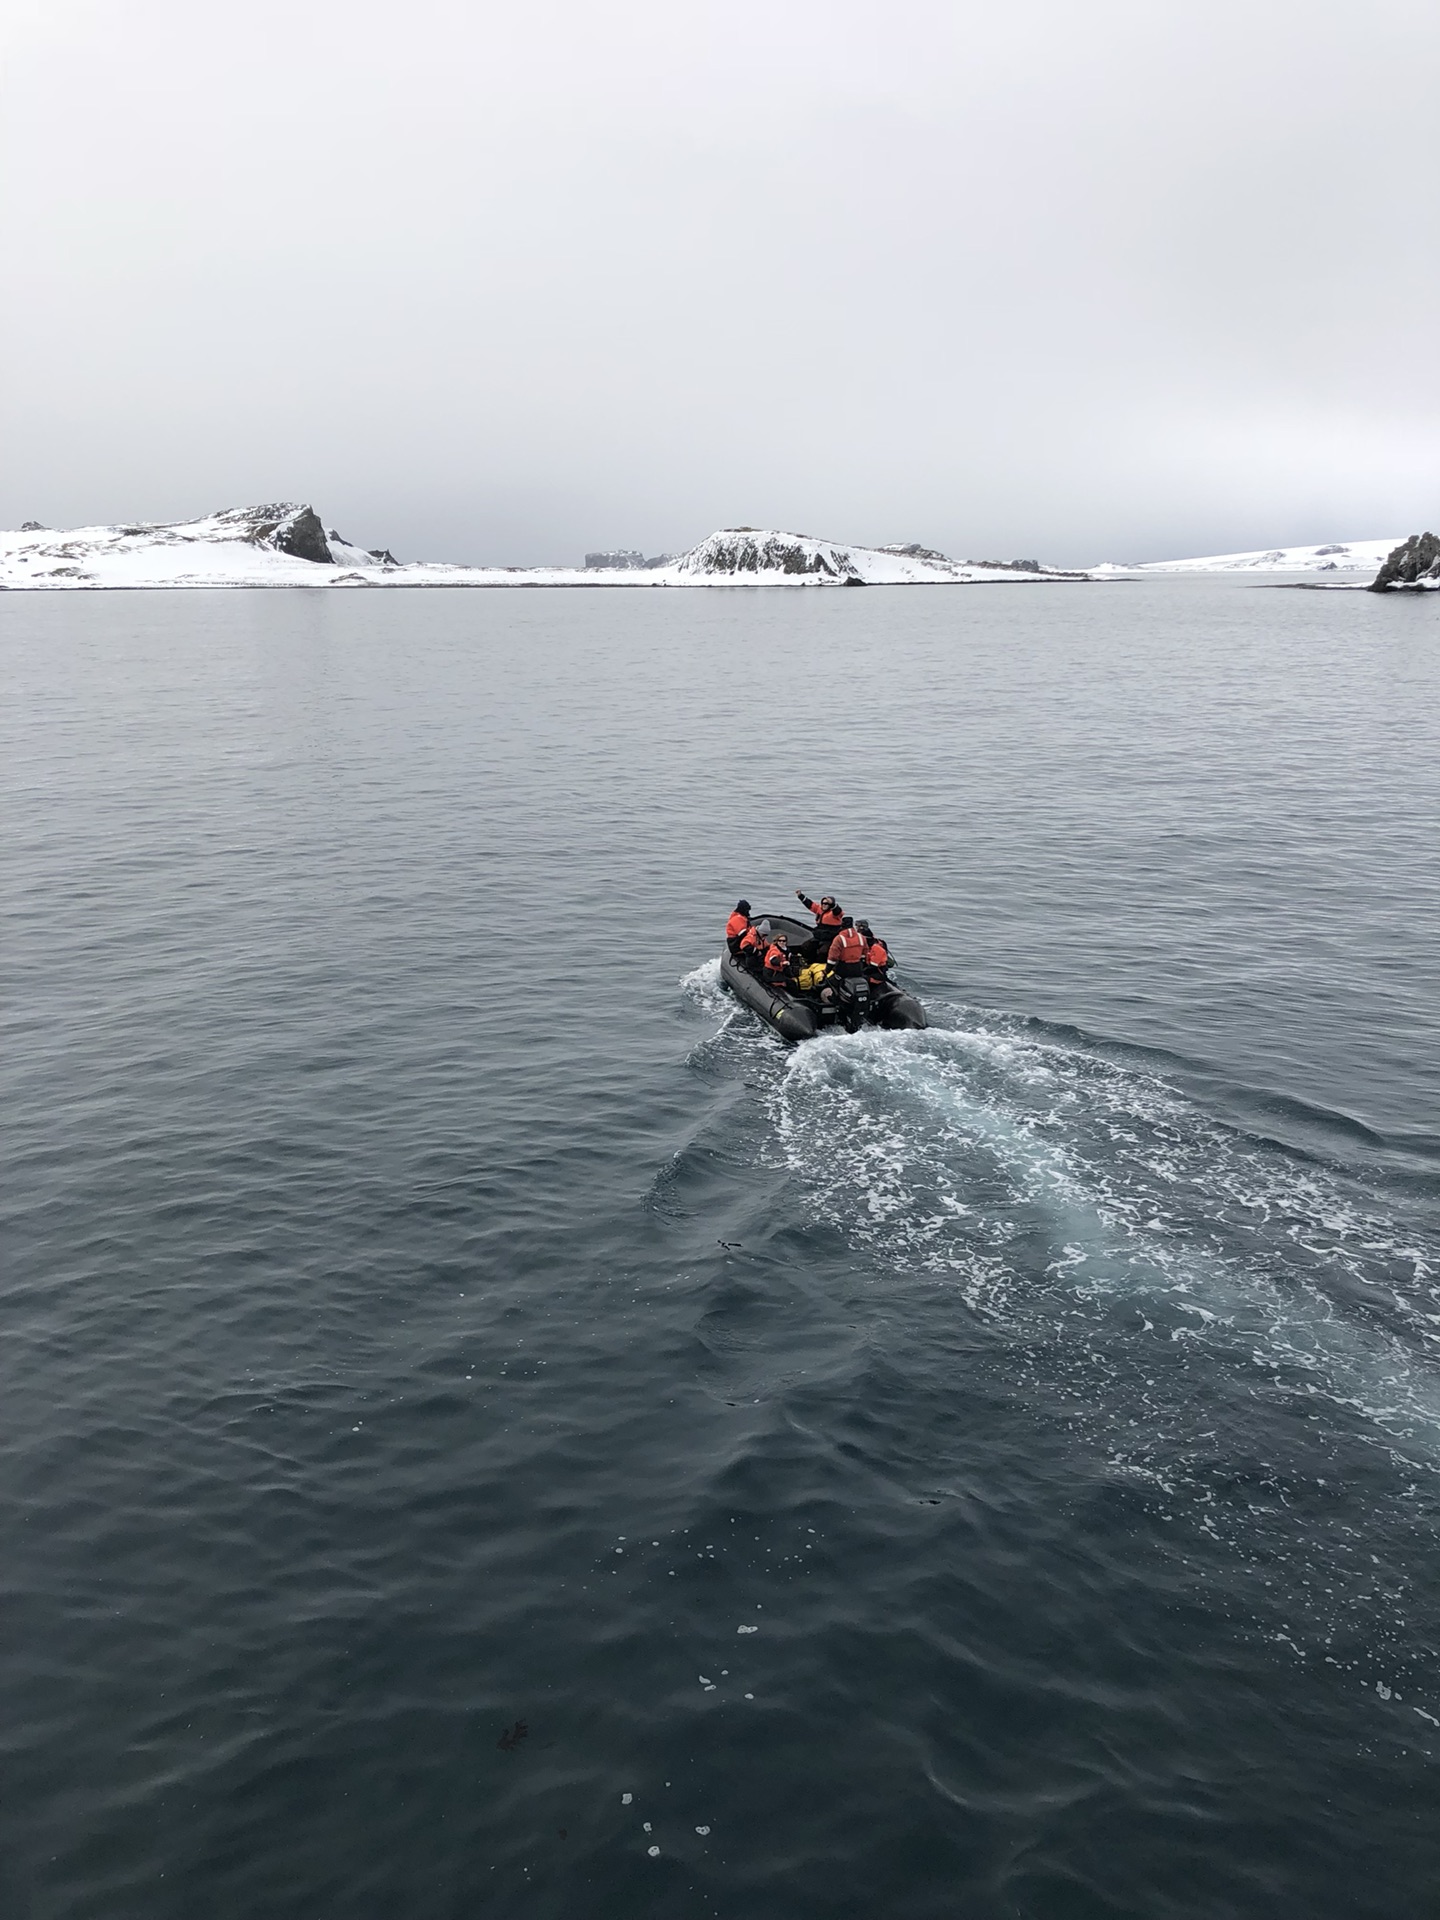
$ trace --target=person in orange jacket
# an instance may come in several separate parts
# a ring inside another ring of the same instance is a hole
[[[741,898],[727,920],[725,931],[726,943],[732,959],[738,959],[742,938],[751,924],[750,917],[751,910],[749,901]]]
[[[764,955],[764,978],[766,985],[775,988],[786,986],[789,980],[791,957],[789,952],[787,936],[781,931],[774,934],[771,944]]]
[[[757,924],[752,921],[747,927],[738,944],[738,964],[752,972],[759,972],[762,962],[767,940],[761,929],[761,924],[768,930],[768,923]]]
[[[832,933],[840,928],[843,916],[835,898],[828,894],[823,895],[818,902],[805,895],[803,890],[797,889],[796,896],[807,910],[815,915],[815,931],[817,935],[823,932]]]
[[[875,935],[868,921],[859,920],[857,926],[866,943],[865,958],[866,971],[872,986],[883,987],[888,984],[888,973],[894,962],[884,941]]]
[[[827,956],[828,964],[846,981],[865,972],[867,941],[848,915],[842,917],[839,929],[830,943]]]

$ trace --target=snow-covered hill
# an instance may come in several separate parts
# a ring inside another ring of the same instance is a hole
[[[521,586],[712,587],[746,585],[820,586],[1015,583],[1084,578],[1029,563],[961,563],[919,546],[872,548],[845,546],[799,534],[744,528],[718,531],[669,564],[636,568],[474,568],[432,563],[398,564],[387,551],[362,549],[324,527],[312,508],[292,503],[226,510],[185,523],[89,527],[60,532],[31,525],[17,532],[0,532],[0,589],[116,589],[204,587]]]
[[[1030,565],[957,562],[936,551],[913,545],[880,547],[844,546],[810,536],[770,530],[742,528],[717,531],[674,562],[669,570],[683,580],[856,585],[954,584],[960,582],[1041,580],[1084,577]]]
[[[1088,570],[1095,575],[1141,575],[1158,573],[1309,572],[1372,571],[1378,568],[1397,543],[1397,537],[1387,538],[1134,564],[1103,562]]]
[[[18,532],[0,532],[0,587],[17,588],[252,586],[326,583],[343,579],[350,570],[397,572],[390,556],[354,547],[333,532],[328,535],[312,508],[290,502],[221,511],[187,523],[106,526],[57,531],[30,524]]]

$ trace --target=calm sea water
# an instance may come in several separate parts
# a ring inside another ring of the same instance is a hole
[[[1440,1118],[1440,604],[1175,579],[1092,588],[893,592],[9,595],[0,608],[5,898],[0,1870],[14,1920],[714,1916],[743,1920],[1417,1915],[1440,1884]],[[798,885],[870,914],[933,1014],[927,1033],[830,1038],[789,1053],[719,996],[714,954],[736,893],[781,907]]]

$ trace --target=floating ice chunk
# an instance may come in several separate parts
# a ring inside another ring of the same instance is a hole
[[[695,1832],[701,1836],[708,1836],[712,1830],[709,1825],[700,1825],[695,1827]]]
[[[649,1857],[654,1858],[659,1857],[661,1850],[659,1845],[652,1845],[647,1849]]]
[[[624,1792],[621,1797],[622,1805],[631,1805],[634,1795],[630,1792]]]
[[[1411,1709],[1418,1715],[1434,1726],[1440,1727],[1440,1720],[1433,1715],[1418,1707],[1415,1707]]]
[[[648,1822],[643,1823],[643,1831],[649,1834],[652,1830],[652,1823]]]
[[[737,1626],[737,1634],[746,1635],[753,1634],[758,1632],[758,1627],[753,1625],[743,1625]]]
[[[746,1700],[754,1700],[755,1697],[753,1693],[747,1693],[744,1696]]]
[[[1392,1689],[1383,1682],[1377,1680],[1375,1683],[1375,1691],[1380,1698],[1387,1701],[1392,1698]]]
[[[702,1685],[708,1685],[712,1684],[706,1676],[701,1675],[697,1677]]]

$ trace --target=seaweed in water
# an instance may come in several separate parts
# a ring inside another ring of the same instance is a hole
[[[528,1735],[528,1726],[523,1720],[517,1719],[513,1726],[503,1730],[497,1743],[499,1749],[507,1752],[516,1750]]]

